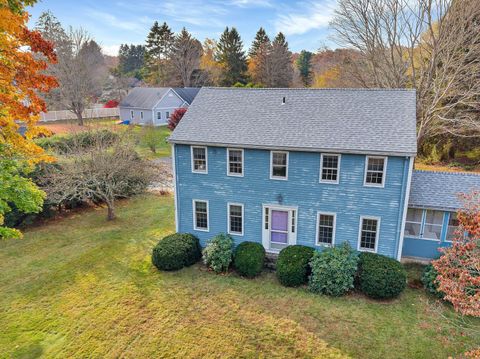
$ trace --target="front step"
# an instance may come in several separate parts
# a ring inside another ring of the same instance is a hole
[[[276,262],[278,258],[278,253],[266,253],[264,266],[268,269],[273,270],[273,271],[276,270]]]

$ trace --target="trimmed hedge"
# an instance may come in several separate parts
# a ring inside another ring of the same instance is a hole
[[[211,269],[217,273],[227,272],[232,261],[233,249],[234,244],[233,240],[231,236],[224,233],[221,233],[209,240],[206,246],[203,251],[203,259],[205,264]]]
[[[313,248],[300,245],[295,245],[291,246],[288,246],[281,251],[278,257],[276,265],[276,274],[278,279],[282,285],[294,287],[295,286],[299,286],[307,283],[309,275],[311,271],[309,264],[315,251]]]
[[[368,296],[377,299],[387,299],[396,297],[402,293],[406,286],[407,274],[402,264],[394,259],[374,253],[362,252],[359,256],[359,282],[360,290]]]
[[[177,270],[195,263],[201,258],[201,249],[198,238],[188,233],[176,233],[165,237],[153,248],[152,257],[152,262],[159,270],[172,271]]]
[[[258,243],[246,241],[247,242],[243,242],[237,246],[234,252],[234,266],[238,273],[243,276],[250,278],[252,278],[260,274],[262,270],[264,265],[265,255],[265,251],[264,246]]]
[[[309,290],[313,292],[333,296],[340,296],[345,294],[354,287],[354,279],[357,271],[358,253],[351,248],[347,242],[338,247],[328,248],[320,252],[315,252],[310,263],[312,273],[309,279]]]
[[[425,289],[431,294],[441,299],[443,299],[444,295],[444,293],[438,290],[438,284],[437,279],[438,273],[432,264],[428,264],[425,268],[422,274],[421,280],[423,284]]]

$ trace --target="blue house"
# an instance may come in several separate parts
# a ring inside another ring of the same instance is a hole
[[[229,233],[237,244],[243,241],[255,241],[263,244],[267,252],[277,252],[289,245],[300,244],[320,249],[346,242],[358,250],[378,253],[401,260],[402,255],[429,258],[436,256],[436,246],[445,245],[455,224],[453,212],[460,204],[453,199],[457,190],[467,187],[480,187],[480,176],[429,173],[413,171],[416,148],[416,96],[413,90],[327,89],[260,89],[202,88],[171,137],[175,188],[175,207],[176,231],[196,234],[204,246],[206,241],[221,232]],[[439,184],[448,176],[452,185],[443,187],[432,197],[426,193],[434,190],[429,175]],[[422,243],[430,239],[436,233],[436,242]]]

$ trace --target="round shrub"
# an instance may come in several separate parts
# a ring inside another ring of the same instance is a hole
[[[425,289],[431,294],[434,295],[439,298],[443,298],[444,297],[444,293],[438,290],[438,283],[437,279],[438,273],[431,263],[425,267],[425,268],[422,274],[421,280],[423,284]]]
[[[310,268],[309,263],[315,251],[313,248],[300,245],[294,245],[292,246],[288,246],[282,250],[279,254],[276,265],[276,275],[281,284],[285,286],[298,286],[307,283],[308,277],[310,273]]]
[[[357,270],[358,262],[358,255],[346,242],[342,246],[326,249],[321,252],[315,252],[310,263],[312,273],[310,274],[308,289],[313,292],[333,296],[342,296],[354,287],[354,281]]]
[[[406,287],[407,274],[402,264],[394,259],[379,254],[363,252],[359,256],[359,283],[361,291],[372,298],[383,299],[393,298],[399,295]]]
[[[234,244],[233,239],[229,235],[222,233],[209,240],[206,246],[203,251],[203,255],[204,263],[211,269],[217,273],[226,272],[231,264]]]
[[[160,270],[171,271],[180,269],[186,266],[189,266],[197,262],[201,257],[201,250],[198,238],[197,238],[191,234],[185,233],[177,233],[165,237],[153,248],[152,259],[153,264]]]
[[[246,241],[248,242],[243,242],[236,247],[234,254],[234,266],[238,273],[243,276],[247,277],[252,278],[260,274],[262,270],[264,265],[265,255],[265,251],[264,246],[260,244],[255,242],[250,242]]]

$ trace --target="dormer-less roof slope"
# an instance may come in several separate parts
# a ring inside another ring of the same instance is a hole
[[[205,144],[223,146],[239,146],[247,148],[260,148],[369,154],[416,155],[416,101],[415,90],[351,89],[249,89],[227,88],[202,88],[169,140],[173,143]]]
[[[187,104],[191,104],[196,95],[200,89],[199,88],[163,88],[141,87],[134,87],[128,94],[121,102],[119,106],[122,107],[139,108],[148,109],[152,109],[170,89],[174,91],[180,96],[183,101],[187,102]]]
[[[409,206],[419,208],[426,208],[448,210],[456,210],[462,207],[462,202],[459,198],[459,193],[469,193],[473,190],[480,190],[480,174],[475,174],[452,172],[441,172],[413,170],[409,202]]]

